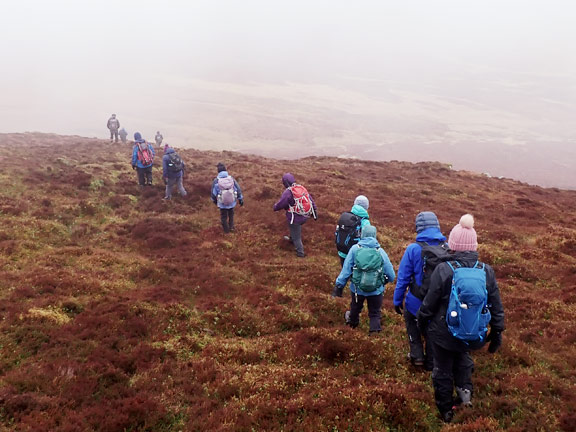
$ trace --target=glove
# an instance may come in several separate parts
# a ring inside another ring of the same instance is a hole
[[[500,347],[502,343],[502,336],[501,331],[499,331],[491,330],[486,339],[487,343],[489,341],[490,343],[488,349],[489,353],[495,353]]]
[[[397,305],[399,306],[394,306],[394,308],[397,314],[402,315],[403,315],[403,310],[402,305]]]
[[[137,166],[136,165],[132,165],[132,169],[135,170],[136,170]]]
[[[340,286],[336,285],[335,286],[332,293],[332,297],[342,297],[343,291],[343,287],[338,287]]]
[[[243,199],[239,199],[239,203],[241,207],[242,206],[244,205],[244,200]]]

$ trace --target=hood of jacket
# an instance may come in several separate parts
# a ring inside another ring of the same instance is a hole
[[[361,238],[358,243],[359,246],[363,247],[376,248],[380,247],[379,243],[376,238],[372,237],[364,237],[366,238]]]
[[[352,213],[359,217],[364,218],[368,218],[369,216],[367,210],[362,207],[363,206],[357,205],[353,205],[351,212]]]
[[[416,237],[416,241],[421,241],[426,242],[435,241],[439,242],[446,241],[446,238],[437,227],[430,227],[425,229],[418,233]]]
[[[283,185],[287,188],[291,186],[294,182],[295,184],[295,178],[293,174],[289,173],[285,173],[282,177],[282,181]]]
[[[172,147],[168,147],[165,151],[164,153],[167,154],[175,153],[175,151]]]
[[[217,178],[225,178],[229,176],[228,172],[226,171],[221,171],[217,174]]]

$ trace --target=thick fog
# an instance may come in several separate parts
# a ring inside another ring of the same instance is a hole
[[[114,112],[130,134],[138,130],[150,141],[158,129],[173,146],[248,151],[274,157],[294,157],[316,154],[379,160],[440,160],[461,168],[519,179],[543,185],[576,188],[573,118],[576,113],[576,56],[574,52],[576,7],[570,1],[426,1],[265,0],[135,1],[21,1],[2,4],[0,19],[0,51],[2,55],[0,132],[40,131],[107,138],[106,120]]]

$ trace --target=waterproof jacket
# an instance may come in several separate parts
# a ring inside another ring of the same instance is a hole
[[[438,265],[432,274],[430,286],[418,313],[418,321],[428,322],[428,336],[433,342],[450,351],[463,352],[481,348],[486,341],[467,343],[452,336],[447,326],[446,319],[446,314],[450,297],[453,272],[448,263],[444,262]],[[490,331],[501,331],[505,330],[504,319],[504,312],[494,272],[489,265],[485,264],[486,280],[486,286],[488,294],[488,307],[491,313]],[[474,251],[454,252],[454,261],[458,261],[463,267],[473,267],[478,259],[478,253]]]
[[[405,300],[405,308],[416,317],[421,304],[421,300],[414,296],[409,290],[413,281],[419,286],[422,284],[423,272],[422,247],[417,243],[412,243],[406,249],[400,263],[396,287],[394,293],[394,297],[393,302],[394,306],[401,306]],[[433,247],[446,241],[446,238],[437,227],[431,227],[425,229],[416,235],[416,242],[425,242]]]
[[[217,200],[218,194],[220,193],[220,189],[218,185],[218,179],[228,177],[229,175],[227,171],[221,171],[213,181],[211,191],[211,198],[214,203],[217,204],[220,209],[227,209],[234,208],[238,200],[243,200],[243,195],[240,187],[235,178],[234,181],[234,189],[237,194],[237,199],[232,204],[228,205],[224,205]]]
[[[168,148],[165,153],[162,159],[163,171],[163,178],[176,179],[182,177],[185,166],[183,161],[182,163],[182,170],[175,172],[169,169],[170,158],[170,154],[176,153],[173,148]]]
[[[369,215],[366,209],[359,205],[353,205],[351,212],[352,213],[361,218],[361,229],[365,226],[370,225],[369,216]],[[344,253],[340,251],[338,251],[338,255],[343,258],[346,258],[347,254]]]
[[[107,128],[111,130],[118,130],[120,126],[119,120],[118,119],[114,117],[110,117],[107,122]]]
[[[154,164],[145,165],[139,160],[138,159],[138,145],[136,145],[140,142],[146,142],[143,140],[141,141],[136,141],[136,143],[133,148],[132,161],[132,166],[136,166],[139,168],[146,168],[151,166]],[[155,152],[152,145],[149,143],[147,143],[149,151],[151,151],[151,153],[153,157],[155,156]]]
[[[123,128],[119,130],[119,135],[122,140],[125,141],[127,137],[128,134],[127,131]]]
[[[340,273],[336,281],[336,285],[340,288],[345,287],[348,281],[352,276],[355,263],[355,259],[356,253],[359,247],[372,248],[378,248],[383,261],[382,268],[383,273],[387,276],[389,283],[393,282],[395,278],[395,273],[392,265],[385,251],[380,246],[376,238],[372,237],[361,238],[358,244],[352,246],[347,256]],[[359,289],[357,291],[358,295],[366,296],[370,296],[383,294],[385,288],[382,284],[377,290],[370,292],[365,292]],[[356,288],[352,282],[350,282],[350,292],[356,292]]]
[[[274,211],[286,210],[286,217],[289,224],[294,223],[292,224],[300,225],[304,224],[309,217],[298,214],[290,212],[289,208],[295,204],[295,201],[289,188],[295,183],[295,177],[291,174],[288,173],[283,175],[282,180],[283,184],[286,188],[282,194],[278,202],[275,203],[273,207]],[[310,194],[311,203],[314,210],[314,214],[318,215],[317,214],[317,209],[313,198]]]

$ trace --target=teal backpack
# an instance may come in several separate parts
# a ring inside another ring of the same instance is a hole
[[[465,342],[483,341],[486,336],[491,316],[488,306],[488,295],[486,287],[486,278],[485,265],[477,261],[473,267],[464,267],[456,261],[447,263],[453,271],[452,286],[446,316],[448,328],[454,337]]]
[[[376,291],[379,287],[385,283],[386,278],[382,270],[383,264],[383,260],[379,250],[381,248],[369,248],[358,246],[355,256],[355,259],[352,276],[352,281],[357,289],[368,293]]]

